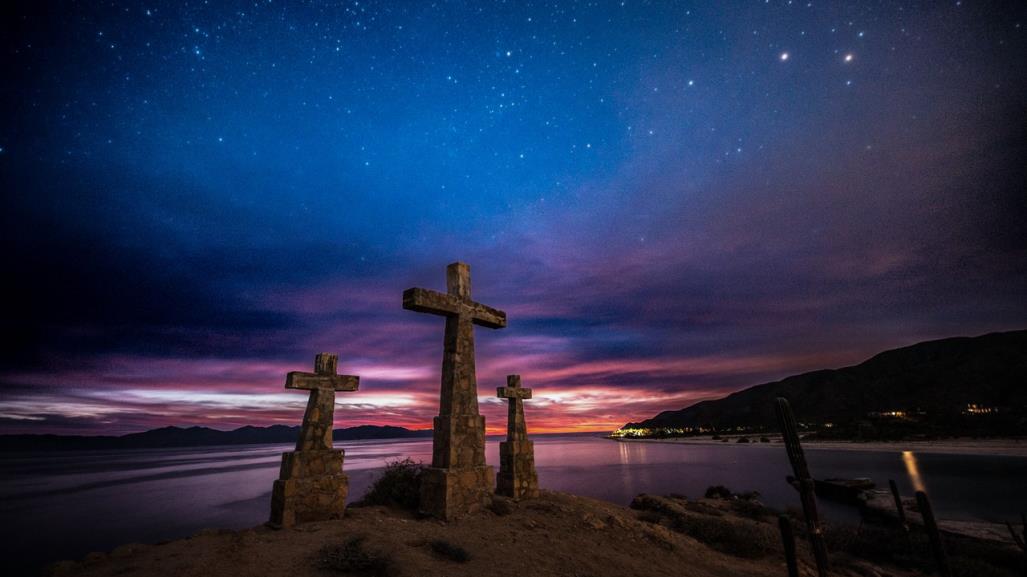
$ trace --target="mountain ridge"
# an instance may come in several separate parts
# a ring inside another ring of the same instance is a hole
[[[835,426],[840,423],[853,426],[860,421],[892,413],[906,420],[946,426],[973,414],[971,406],[981,408],[993,423],[995,415],[1020,423],[1027,405],[1027,330],[991,333],[975,337],[954,337],[923,342],[881,352],[858,364],[836,369],[821,369],[746,388],[719,399],[702,401],[678,410],[664,411],[646,420],[626,424],[622,429],[700,428],[718,431],[736,428],[776,428],[772,400],[779,396],[788,397],[798,420]]]
[[[118,436],[91,436],[44,434],[18,434],[0,435],[0,450],[71,450],[192,447],[203,446],[260,444],[269,443],[294,443],[299,435],[300,426],[273,425],[266,427],[246,426],[226,431],[199,426],[183,427],[171,426]],[[414,438],[431,436],[432,430],[412,430],[401,427],[391,426],[362,425],[333,430],[333,441],[400,438]]]

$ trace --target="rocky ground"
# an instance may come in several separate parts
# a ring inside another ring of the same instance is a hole
[[[628,577],[635,576],[786,576],[776,517],[755,501],[737,498],[688,500],[680,497],[638,496],[631,509],[561,493],[544,492],[541,498],[519,503],[499,498],[491,511],[448,523],[421,518],[400,509],[379,506],[351,507],[343,520],[312,523],[283,531],[261,527],[240,531],[205,531],[187,539],[155,545],[124,545],[107,554],[94,553],[77,562],[64,562],[52,567],[52,575],[101,576],[314,576],[349,575],[441,577],[478,576]],[[914,570],[884,566],[840,552],[835,554],[835,575],[920,575]],[[801,574],[813,575],[809,554],[800,540]]]

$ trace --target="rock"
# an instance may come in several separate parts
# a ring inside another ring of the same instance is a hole
[[[516,504],[513,499],[497,495],[493,499],[490,508],[492,512],[499,516],[505,516],[514,512],[516,508]]]
[[[597,530],[601,530],[607,528],[607,524],[590,513],[586,513],[582,518],[583,523],[588,527]]]
[[[113,558],[123,558],[131,556],[139,552],[152,548],[152,546],[143,544],[134,543],[130,544],[122,545],[114,549],[109,555]]]
[[[109,556],[107,554],[100,552],[91,552],[86,555],[83,559],[83,563],[88,565],[93,564],[99,563],[106,560]]]

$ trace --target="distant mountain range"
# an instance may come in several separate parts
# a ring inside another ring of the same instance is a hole
[[[246,426],[230,431],[223,431],[197,426],[185,428],[171,426],[122,436],[70,436],[39,434],[0,435],[0,450],[72,450],[107,449],[186,447],[226,445],[295,443],[299,434],[300,426],[275,425],[267,427]],[[333,439],[337,441],[372,439],[427,437],[432,435],[432,430],[410,430],[402,427],[366,425],[333,430]]]
[[[789,398],[798,421],[848,429],[850,433],[873,422],[916,423],[921,431],[1023,435],[1027,412],[1027,330],[930,341],[883,352],[858,365],[832,370],[819,370],[744,389],[720,399],[700,402],[683,409],[663,412],[645,421],[625,425],[624,429],[698,428],[726,431],[741,428],[777,430],[772,400],[777,397]]]

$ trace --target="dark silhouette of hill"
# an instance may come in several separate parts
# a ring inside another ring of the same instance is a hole
[[[274,425],[267,427],[246,426],[230,431],[223,431],[197,426],[185,428],[171,426],[122,436],[67,436],[47,434],[32,434],[0,435],[0,450],[63,450],[151,448],[255,444],[294,443],[299,435],[299,426]],[[431,430],[415,431],[400,427],[363,425],[354,427],[333,430],[333,439],[337,441],[352,440],[423,437],[431,436]]]
[[[881,413],[900,411],[903,415],[890,421],[918,424],[907,426],[908,432],[1007,434],[1022,435],[1027,397],[1027,330],[930,341],[883,352],[858,365],[832,370],[819,370],[744,389],[721,399],[700,402],[680,410],[663,412],[645,421],[627,424],[624,428],[711,428],[723,432],[737,427],[776,429],[772,400],[776,397],[788,398],[799,421],[816,424],[830,423],[853,432],[852,424],[889,418]],[[969,413],[969,404],[991,410],[986,414]],[[975,425],[983,425],[983,430],[974,432]],[[960,431],[946,431],[954,427]]]

